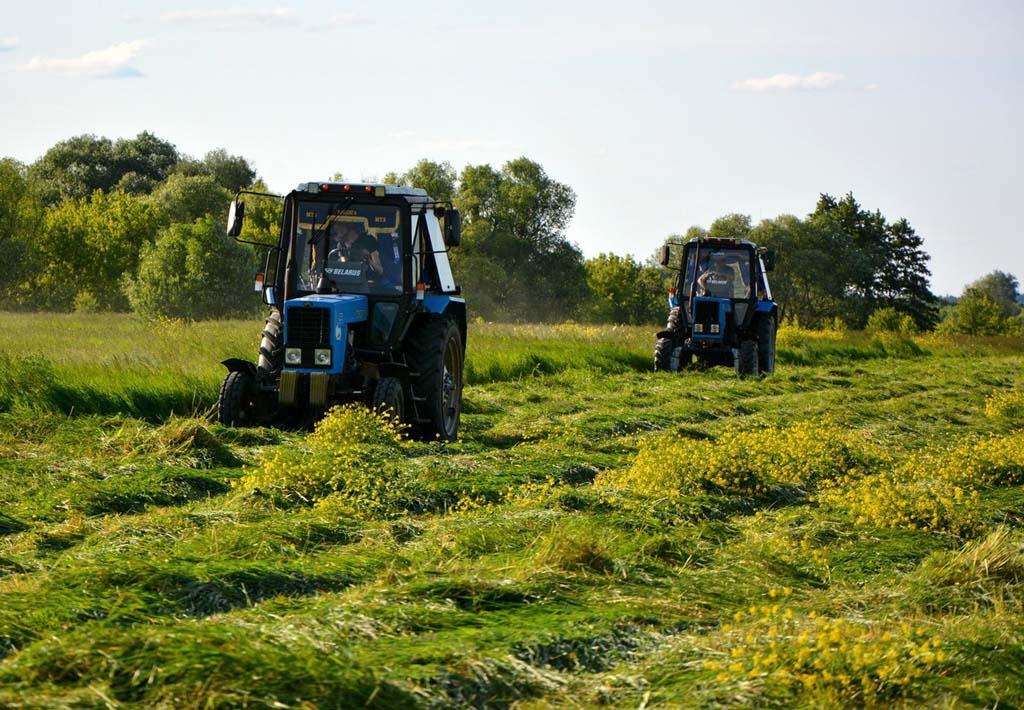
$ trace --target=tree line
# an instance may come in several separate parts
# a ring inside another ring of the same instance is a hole
[[[247,159],[217,148],[199,159],[180,153],[173,144],[146,132],[120,141],[85,134],[57,143],[31,165],[0,158],[0,308],[60,311],[133,311],[144,315],[192,319],[251,315],[261,307],[250,285],[262,252],[225,237],[222,227],[231,195],[241,188],[266,189]],[[435,199],[452,202],[463,215],[463,244],[451,254],[457,276],[477,315],[489,320],[654,324],[664,319],[671,276],[653,256],[645,261],[607,253],[589,259],[564,235],[577,204],[574,189],[548,175],[540,164],[522,156],[501,166],[467,165],[458,173],[450,163],[421,160],[403,173],[387,173],[381,181],[422,187]],[[945,303],[931,292],[923,241],[906,219],[887,220],[880,212],[865,209],[849,194],[839,199],[821,194],[813,212],[802,219],[788,214],[754,224],[747,215],[731,214],[667,239],[669,243],[700,236],[743,238],[776,250],[779,259],[771,283],[784,320],[808,327],[867,327],[997,334],[1021,328],[1020,286],[1012,275],[996,271],[968,287],[958,302]],[[281,211],[273,200],[249,200],[244,238],[266,244],[275,243]]]

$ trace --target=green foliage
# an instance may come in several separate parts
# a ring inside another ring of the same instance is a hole
[[[180,174],[173,174],[153,191],[147,200],[160,215],[162,222],[165,226],[172,224],[189,224],[202,217],[211,216],[214,221],[223,223],[226,219],[231,193],[220,185],[213,176],[188,176]]]
[[[422,159],[401,176],[393,175],[385,176],[385,183],[391,182],[424,189],[431,198],[440,201],[452,201],[454,197],[456,188],[456,171],[448,161],[439,163],[426,159]]]
[[[81,303],[89,303],[94,310],[127,310],[128,302],[122,287],[122,278],[135,273],[143,246],[152,242],[158,229],[158,217],[152,207],[136,198],[121,192],[104,193],[98,190],[90,199],[71,199],[47,210],[44,228],[33,245],[38,263],[37,271],[27,275],[21,303],[32,307],[65,310],[70,310],[81,293]]]
[[[571,188],[550,178],[539,164],[524,157],[508,162],[498,171],[487,165],[466,167],[461,174],[455,205],[463,214],[463,246],[451,255],[467,296],[474,298],[475,307],[485,318],[538,321],[561,320],[569,316],[586,296],[586,278],[581,251],[563,237],[563,233],[574,211],[575,195]]]
[[[706,236],[719,239],[748,239],[752,228],[751,220],[749,216],[735,213],[731,213],[718,218],[712,224],[708,231]]]
[[[930,330],[938,320],[937,300],[928,287],[928,255],[922,250],[923,241],[904,218],[888,224],[879,211],[868,212],[849,194],[838,200],[828,195],[821,195],[815,210],[804,221],[789,214],[763,221],[748,233],[752,241],[776,250],[777,266],[770,279],[774,296],[781,306],[783,317],[794,320],[806,327],[825,327],[836,318],[855,328],[863,327],[871,313],[881,308],[892,308],[911,317],[919,330]]]
[[[0,163],[0,262],[4,267],[0,272],[0,304],[13,305],[15,300],[10,295],[12,289],[25,278],[34,266],[32,245],[43,218],[43,207],[29,180],[25,166],[11,159],[2,159]]]
[[[31,166],[30,171],[33,178],[39,182],[42,196],[47,205],[67,199],[87,199],[98,190],[110,191],[119,186],[132,193],[148,192],[155,184],[165,179],[179,159],[176,147],[146,131],[131,139],[122,139],[114,143],[108,139],[89,134],[74,137],[56,144]]]
[[[986,298],[999,306],[1001,318],[1012,318],[1022,312],[1021,295],[1018,289],[1019,285],[1017,278],[1011,274],[999,270],[995,270],[966,286],[961,298],[975,300]]]
[[[256,268],[253,253],[224,234],[223,227],[207,216],[190,224],[173,224],[159,235],[155,243],[145,248],[141,257],[137,276],[125,278],[126,288],[133,310],[146,317],[182,318],[188,320],[229,317],[254,312],[259,300],[252,290],[252,278]]]
[[[638,264],[630,256],[622,257],[612,254],[602,254],[585,262],[588,291],[588,298],[579,307],[581,319],[594,322],[630,324],[647,324],[656,323],[664,318],[666,288],[658,270]]]
[[[1016,319],[1003,316],[1004,309],[1000,304],[990,298],[988,294],[974,290],[968,290],[955,306],[947,311],[945,319],[939,324],[938,331],[944,333],[977,336],[989,336],[1013,334],[1021,331],[1021,323]]]
[[[210,175],[224,189],[233,194],[242,189],[252,187],[256,179],[256,172],[244,157],[230,154],[223,148],[218,148],[207,153],[202,162],[202,167],[205,173]]]
[[[891,307],[876,309],[867,320],[866,330],[870,332],[884,332],[910,334],[918,332],[917,325],[909,315],[902,313]]]

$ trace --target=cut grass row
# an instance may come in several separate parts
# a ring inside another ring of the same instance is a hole
[[[1024,488],[1011,481],[979,486],[977,527],[961,534],[859,516],[773,484],[764,491],[703,488],[697,466],[659,465],[665,441],[726,442],[735,431],[767,432],[807,422],[834,438],[836,428],[892,462],[921,461],[966,436],[1011,438],[1023,423],[1013,411],[985,413],[990,394],[1024,389],[1024,357],[1007,342],[992,342],[968,361],[960,345],[920,340],[921,353],[843,359],[836,347],[878,352],[870,337],[790,332],[784,348],[822,358],[816,365],[785,364],[771,379],[741,381],[725,370],[669,376],[583,364],[494,378],[467,388],[463,439],[450,446],[364,444],[360,478],[326,481],[328,495],[303,487],[307,501],[252,486],[270,460],[318,455],[311,437],[265,430],[227,430],[201,419],[31,411],[20,405],[0,417],[0,705],[14,707],[563,707],[1020,706],[1023,702]],[[591,341],[647,354],[650,334],[641,330],[490,326],[478,328],[478,362],[572,343],[573,354]],[[81,361],[54,336],[47,358],[74,373]],[[651,481],[675,485],[651,491],[631,481],[649,470]],[[40,354],[22,341],[11,349],[20,355]],[[793,448],[796,477],[807,446]]]

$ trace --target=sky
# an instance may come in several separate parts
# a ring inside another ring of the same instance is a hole
[[[530,0],[498,4],[451,0],[369,3],[293,0],[196,0],[17,3],[0,2],[0,155],[31,163],[58,141],[87,132],[116,139],[149,131],[197,157],[219,146],[247,158],[270,187],[279,192],[341,172],[350,180],[378,179],[390,171],[402,172],[423,157],[462,166],[529,157],[577,192],[576,214],[566,234],[589,257],[605,251],[647,259],[667,236],[735,211],[759,219],[812,212],[819,194],[853,194],[861,204],[893,220],[905,216],[925,240],[936,294],[958,294],[966,283],[998,268],[1024,279],[1024,240],[1016,208],[1024,184],[1022,130],[1024,103],[1024,4],[1015,0],[843,2],[808,1],[630,2]]]

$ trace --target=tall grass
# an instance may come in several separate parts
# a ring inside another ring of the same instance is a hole
[[[0,412],[17,408],[68,413],[123,414],[154,420],[205,412],[215,405],[224,370],[219,362],[232,357],[254,360],[261,326],[257,321],[232,320],[191,323],[175,321],[145,321],[128,315],[0,314]],[[651,370],[655,328],[631,326],[543,325],[509,325],[476,322],[469,325],[465,374],[468,385],[496,383],[577,370],[603,376]],[[778,361],[781,366],[813,366],[865,360],[920,357],[932,351],[953,356],[976,357],[994,353],[1020,352],[1024,347],[1018,338],[954,339],[929,336],[919,338],[783,328],[778,339]]]

